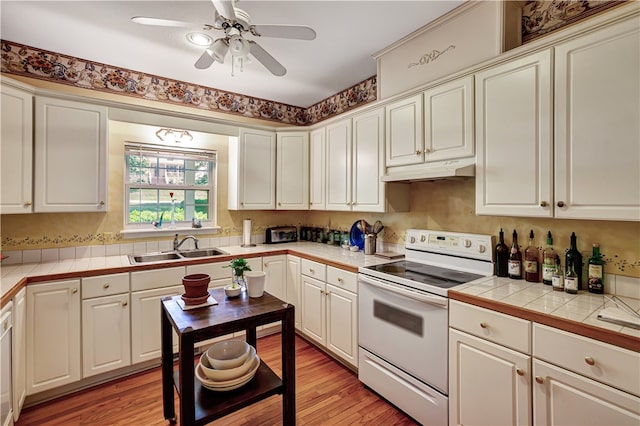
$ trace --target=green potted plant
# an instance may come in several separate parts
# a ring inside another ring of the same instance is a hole
[[[223,266],[226,267],[232,268],[233,274],[233,279],[232,283],[231,288],[236,289],[239,283],[244,283],[244,272],[252,270],[247,261],[247,260],[242,257],[240,257],[230,261],[229,265]]]

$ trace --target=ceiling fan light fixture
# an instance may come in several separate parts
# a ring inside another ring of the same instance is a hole
[[[216,61],[220,63],[224,63],[224,61],[226,54],[229,49],[229,46],[225,39],[220,38],[216,40],[211,47],[211,48],[207,50],[211,57]]]
[[[203,33],[194,32],[192,33],[188,33],[186,37],[189,42],[197,46],[203,47],[204,46],[209,46],[213,43],[213,39],[208,35]]]
[[[250,51],[250,47],[249,42],[239,35],[234,35],[229,38],[229,50],[234,57],[238,56],[241,57],[246,57]]]

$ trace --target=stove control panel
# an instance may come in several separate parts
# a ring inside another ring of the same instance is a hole
[[[490,235],[458,233],[452,232],[430,230],[408,229],[406,236],[406,241],[405,245],[407,249],[443,254],[489,261],[493,261],[493,253],[494,237]]]

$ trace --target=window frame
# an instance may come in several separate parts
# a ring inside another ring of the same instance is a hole
[[[152,189],[158,191],[164,191],[179,192],[191,190],[196,191],[200,190],[209,192],[208,203],[208,219],[202,221],[202,227],[208,229],[217,228],[217,208],[218,204],[217,195],[218,152],[216,150],[176,147],[139,142],[125,141],[124,145],[123,202],[123,218],[124,230],[145,230],[164,231],[170,229],[184,229],[191,228],[191,219],[174,223],[176,227],[170,226],[170,219],[165,215],[163,224],[161,228],[155,228],[150,222],[136,223],[129,223],[130,213],[130,189]],[[189,159],[209,162],[209,180],[207,185],[179,185],[152,183],[132,183],[128,181],[129,173],[129,167],[128,156],[133,155],[149,155],[170,158],[191,157]]]

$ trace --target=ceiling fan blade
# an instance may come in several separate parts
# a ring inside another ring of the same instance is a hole
[[[142,25],[161,26],[174,27],[195,28],[206,27],[208,24],[198,24],[180,21],[157,18],[137,16],[130,19],[134,22]]]
[[[314,40],[316,37],[316,32],[311,28],[307,26],[297,25],[253,25],[252,27],[258,35],[266,37],[284,38],[289,39],[310,40]]]
[[[249,39],[250,47],[250,53],[260,62],[273,74],[277,76],[284,76],[287,71],[285,67],[281,64],[259,45],[255,42]]]
[[[230,20],[236,20],[236,15],[234,7],[233,2],[228,0],[211,0],[213,4],[215,9],[217,10],[218,14]]]
[[[206,69],[210,67],[214,62],[214,58],[211,54],[209,49],[206,49],[200,57],[194,64],[195,68],[200,69]]]

